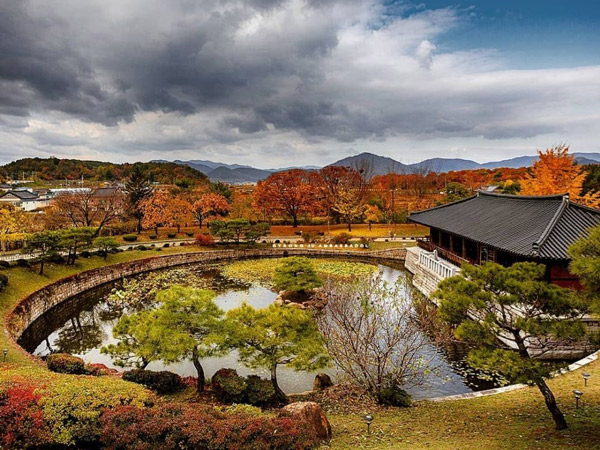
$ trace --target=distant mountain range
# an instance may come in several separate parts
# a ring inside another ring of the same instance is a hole
[[[510,168],[529,167],[537,160],[538,156],[522,156],[504,160],[485,163],[480,163],[471,160],[456,158],[434,158],[411,164],[404,164],[394,159],[366,152],[353,156],[344,158],[329,165],[342,166],[366,169],[372,175],[380,175],[392,172],[401,173],[412,173],[435,172],[442,173],[452,171],[483,169]],[[236,184],[243,183],[254,183],[264,179],[273,173],[294,168],[299,168],[307,170],[318,170],[320,166],[312,166],[290,167],[275,169],[259,169],[244,165],[219,163],[207,160],[193,160],[187,161],[175,160],[174,163],[189,166],[207,175],[211,181],[219,181]],[[573,153],[578,164],[600,164],[600,153]],[[163,160],[158,160],[152,162],[170,162]]]

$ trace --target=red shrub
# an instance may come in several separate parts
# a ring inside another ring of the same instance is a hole
[[[127,406],[107,410],[102,417],[102,443],[107,450],[167,450],[183,448],[191,448],[207,450],[302,450],[314,447],[317,441],[304,424],[295,422],[288,418],[256,418],[245,416],[225,415],[208,408],[174,406],[143,409]]]
[[[211,235],[209,234],[198,234],[195,239],[195,244],[201,246],[213,246],[215,243]]]
[[[23,384],[18,384],[12,386],[0,393],[0,449],[20,449],[45,445],[51,442],[51,435],[47,424],[44,419],[42,410],[38,404],[40,396],[34,392],[34,387]]]

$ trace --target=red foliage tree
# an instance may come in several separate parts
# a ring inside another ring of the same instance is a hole
[[[314,190],[310,183],[309,176],[306,171],[299,169],[294,169],[286,171],[274,173],[264,180],[258,183],[254,195],[254,203],[255,207],[274,213],[279,213],[288,215],[293,221],[293,226],[298,227],[298,217],[302,214],[309,213],[315,208],[317,201]]]

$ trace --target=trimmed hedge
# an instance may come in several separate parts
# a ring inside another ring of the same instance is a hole
[[[377,400],[380,404],[390,406],[403,407],[407,407],[411,405],[412,401],[411,396],[404,390],[400,388],[394,387],[389,387],[381,390],[377,395]]]
[[[24,259],[20,258],[15,261],[15,265],[18,267],[22,267],[27,268],[31,267],[31,264],[29,260]]]
[[[167,233],[167,237],[170,238],[174,238],[176,237],[176,233]]]
[[[4,260],[0,260],[0,269],[10,268],[10,264],[9,262]]]
[[[101,418],[101,442],[104,448],[112,450],[168,450],[191,449],[214,450],[306,450],[315,447],[319,441],[304,421],[283,417],[276,418],[252,417],[246,414],[239,415],[220,413],[213,408],[197,406],[168,405],[160,408],[138,408],[130,406],[121,406],[106,411]]]
[[[273,384],[270,380],[263,379],[256,375],[249,375],[246,379],[245,401],[251,405],[262,407],[271,406],[276,404],[278,402]]]
[[[125,242],[134,242],[138,240],[138,235],[134,234],[127,234],[122,237]]]
[[[4,289],[8,284],[9,280],[8,276],[3,274],[0,274],[0,291]]]
[[[143,385],[159,394],[169,394],[177,392],[184,389],[186,386],[180,376],[174,373],[167,371],[154,371],[138,369],[123,372],[122,379],[124,380]]]
[[[243,403],[245,396],[245,391],[247,386],[245,380],[242,376],[238,375],[235,369],[224,368],[218,370],[213,376],[211,380],[211,387],[217,398],[222,401],[228,403]]]
[[[66,374],[86,374],[87,372],[84,361],[78,357],[63,353],[58,353],[54,354],[50,354],[47,358],[46,361],[48,369],[54,372]]]

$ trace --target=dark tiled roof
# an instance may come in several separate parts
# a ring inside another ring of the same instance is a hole
[[[541,197],[514,196],[480,192],[476,195],[463,200],[423,211],[412,213],[408,218],[413,222],[440,229],[517,255],[547,259],[568,259],[567,248],[580,236],[586,235],[589,228],[600,224],[600,211],[575,204],[562,195]]]
[[[114,187],[100,187],[102,188],[97,188],[93,193],[93,197],[110,197],[115,195],[119,192],[118,188]]]
[[[12,194],[22,200],[34,200],[38,198],[38,195],[29,191],[25,190],[12,190],[14,191],[9,191],[3,194],[2,197]]]

